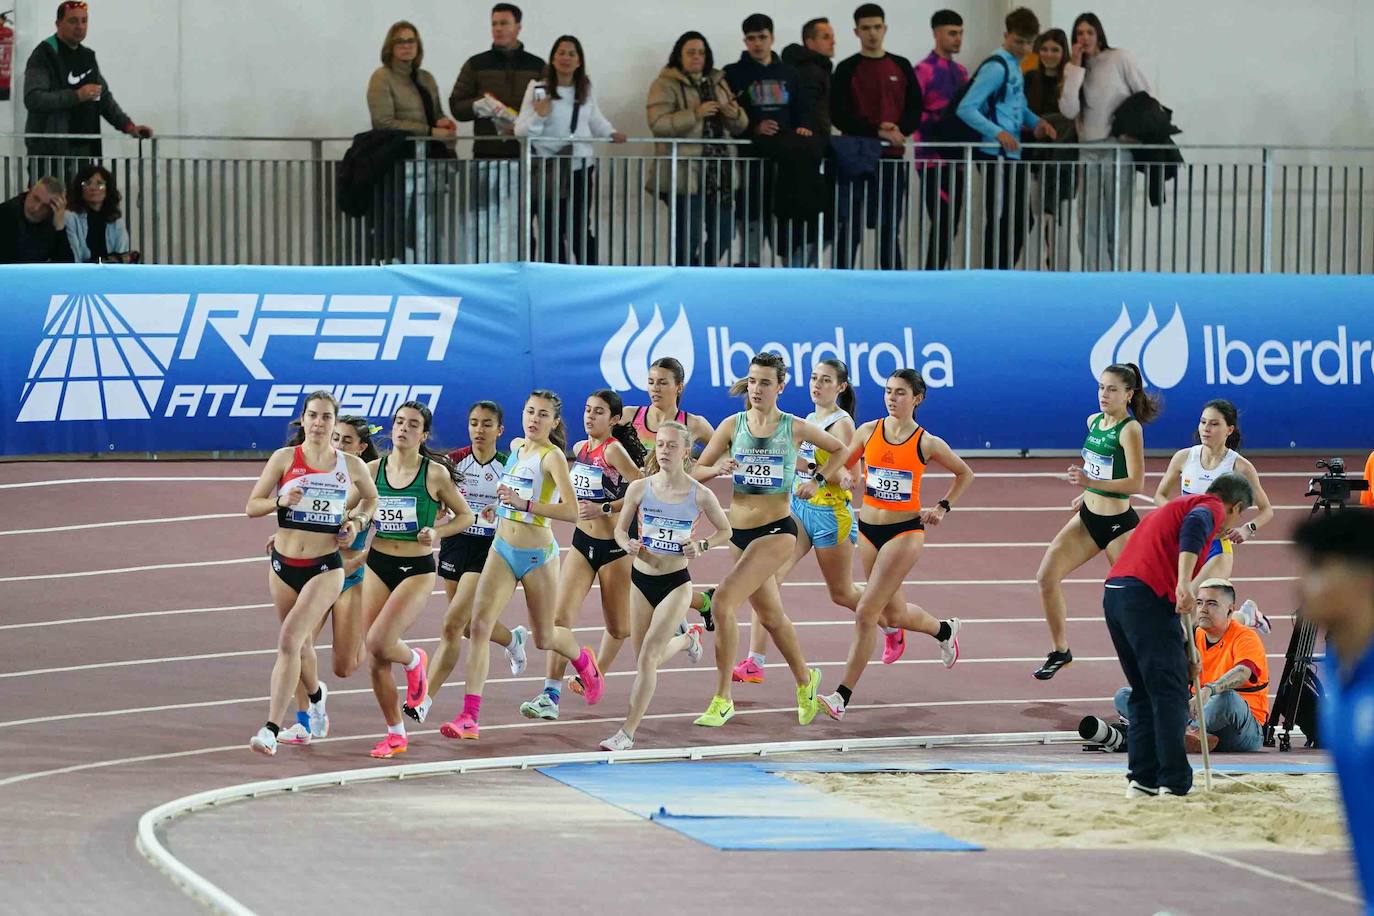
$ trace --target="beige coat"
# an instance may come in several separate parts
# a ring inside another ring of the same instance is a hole
[[[408,62],[393,61],[391,68],[383,66],[374,71],[369,81],[366,96],[373,129],[389,129],[404,130],[416,136],[428,136],[431,132],[420,95],[410,77]],[[420,83],[430,95],[434,106],[436,119],[443,118],[444,114],[436,82],[429,72],[422,69],[418,73]]]
[[[703,101],[684,73],[675,68],[665,67],[651,85],[648,95],[646,113],[651,132],[655,137],[700,138],[703,134],[703,121],[697,116],[696,109]],[[645,187],[649,192],[662,195],[668,190],[670,165],[665,159],[671,155],[671,145],[656,143],[655,152],[658,159],[650,162]],[[678,194],[694,193],[700,189],[701,165],[678,162],[676,187]],[[715,91],[715,100],[724,103],[733,98],[721,70],[712,70],[708,78]],[[736,118],[726,120],[726,128],[729,134],[736,137],[744,133],[748,125],[747,116],[739,105]],[[677,149],[678,157],[699,157],[704,155],[704,146],[700,144],[678,144]],[[657,177],[661,168],[662,178]]]

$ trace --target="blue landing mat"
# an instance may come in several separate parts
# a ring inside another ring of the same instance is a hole
[[[647,764],[573,764],[539,768],[539,772],[594,797],[718,849],[743,850],[872,850],[976,851],[982,848],[915,825],[893,822],[872,816],[866,809],[764,771],[752,763],[672,762]]]

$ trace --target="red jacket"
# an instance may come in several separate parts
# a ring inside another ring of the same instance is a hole
[[[1194,508],[1203,507],[1211,514],[1212,522],[1208,537],[1198,552],[1198,559],[1192,575],[1196,576],[1203,564],[1208,547],[1219,531],[1225,511],[1222,501],[1214,495],[1202,494],[1182,496],[1149,513],[1131,534],[1122,555],[1110,570],[1109,579],[1130,577],[1143,582],[1162,598],[1172,598],[1178,584],[1178,558],[1180,551],[1180,535],[1186,518]]]

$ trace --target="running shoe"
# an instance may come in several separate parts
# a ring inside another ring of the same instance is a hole
[[[589,663],[583,682],[584,691],[583,695],[588,705],[596,705],[601,699],[605,685],[605,680],[598,666],[595,655],[589,650],[584,650]]]
[[[895,632],[883,634],[884,644],[881,660],[884,665],[891,665],[901,658],[905,651],[906,647],[905,631],[898,628]]]
[[[634,740],[622,729],[617,731],[614,735],[602,741],[599,745],[601,749],[608,751],[626,751],[633,748]]]
[[[685,650],[690,663],[694,665],[700,661],[703,652],[702,639],[703,628],[700,624],[689,627],[686,633],[688,640]]]
[[[695,725],[707,727],[721,727],[735,715],[735,709],[732,701],[716,695],[712,700],[705,713],[694,721]]]
[[[559,718],[559,704],[546,692],[541,692],[534,698],[521,704],[519,711],[522,716],[529,719],[537,719],[555,721]]]
[[[327,737],[329,730],[329,721],[326,709],[326,702],[328,694],[328,689],[324,682],[320,680],[319,687],[322,696],[318,703],[309,703],[307,710],[310,734],[314,738],[322,738]]]
[[[297,722],[292,724],[289,728],[282,730],[277,737],[278,743],[294,745],[308,745],[311,741],[312,735],[308,729]]]
[[[260,729],[258,733],[250,739],[250,749],[258,753],[268,756],[274,756],[277,750],[277,737],[265,726]]]
[[[424,649],[417,649],[419,662],[414,669],[405,671],[407,689],[405,702],[412,707],[420,705],[427,696],[428,681],[427,672],[428,656]]]
[[[513,676],[520,676],[526,668],[527,660],[527,654],[525,646],[528,630],[522,625],[511,630],[512,642],[504,649]]]
[[[480,730],[479,725],[475,717],[468,713],[460,713],[455,719],[442,725],[439,730],[442,735],[451,739],[464,739],[477,740],[480,736]]]
[[[949,638],[940,642],[941,656],[944,667],[948,669],[953,667],[960,657],[958,634],[962,625],[961,618],[954,617],[946,621],[950,627],[951,631]]]
[[[408,736],[389,733],[371,749],[370,756],[379,759],[387,759],[405,752],[408,747]]]
[[[1148,797],[1157,797],[1160,793],[1160,789],[1146,786],[1135,780],[1129,780],[1125,795],[1127,799],[1143,798]]]
[[[809,672],[808,683],[797,687],[798,720],[801,725],[809,725],[819,711],[820,706],[817,696],[821,678],[821,670],[813,667]]]
[[[764,680],[764,669],[751,658],[746,658],[736,665],[732,673],[732,681],[738,683],[762,684]]]
[[[579,696],[585,696],[585,685],[579,675],[573,675],[568,678],[566,691]]]
[[[1054,677],[1058,671],[1072,663],[1073,657],[1070,650],[1060,651],[1056,650],[1049,653],[1045,662],[1032,673],[1037,680],[1048,680]]]
[[[712,603],[714,588],[709,588],[702,591],[703,606],[698,612],[702,618],[706,631],[714,631],[715,627],[712,614]]]
[[[817,698],[829,717],[836,720],[842,719],[845,713],[845,706],[843,698],[842,698],[838,692],[828,695],[821,695]]]
[[[418,723],[423,723],[425,720],[433,702],[433,697],[426,696],[423,702],[414,708],[405,703],[402,707],[404,714]]]
[[[1264,634],[1270,633],[1271,627],[1270,621],[1260,610],[1254,600],[1246,599],[1237,610],[1236,616],[1244,625],[1255,629]]]

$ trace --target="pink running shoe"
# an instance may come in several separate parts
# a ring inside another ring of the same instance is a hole
[[[475,740],[480,737],[480,730],[478,722],[471,714],[461,713],[453,720],[442,725],[439,730],[442,735],[451,739],[466,739]]]
[[[370,753],[371,758],[386,759],[405,752],[408,747],[408,738],[403,735],[388,733],[383,739],[374,746]]]
[[[405,671],[407,689],[406,704],[413,708],[420,706],[426,698],[428,685],[427,672],[428,656],[424,649],[417,649],[420,661],[414,670]]]
[[[736,665],[732,673],[732,682],[760,684],[764,682],[764,669],[751,658],[746,658]]]
[[[898,629],[895,633],[884,633],[884,645],[881,660],[883,664],[888,665],[892,664],[899,660],[905,652],[906,647],[905,630]]]
[[[588,650],[583,649],[589,662],[588,668],[580,676],[583,682],[584,698],[588,705],[596,705],[601,698],[605,684],[605,679],[599,668],[594,654]]]

